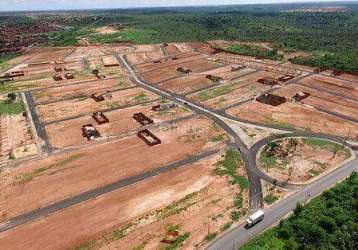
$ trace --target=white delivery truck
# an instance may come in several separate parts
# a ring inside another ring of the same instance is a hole
[[[246,227],[251,227],[260,221],[264,218],[264,212],[262,210],[258,210],[258,211],[251,215],[249,217],[246,221],[247,223]]]

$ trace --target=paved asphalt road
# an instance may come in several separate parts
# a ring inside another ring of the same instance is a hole
[[[311,198],[317,196],[325,190],[328,189],[338,182],[346,178],[353,172],[358,170],[358,159],[356,159],[347,163],[341,167],[312,183],[285,199],[264,210],[265,212],[265,216],[263,220],[250,229],[245,229],[243,224],[226,233],[206,249],[211,250],[228,250],[237,249],[249,240],[269,227],[277,222],[283,217],[294,209],[297,202],[306,202],[309,194],[310,194]]]

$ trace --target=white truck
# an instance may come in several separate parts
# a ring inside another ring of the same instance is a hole
[[[251,215],[249,217],[246,221],[247,222],[246,226],[249,227],[251,227],[262,220],[264,217],[264,212],[262,210],[258,210],[258,211]]]

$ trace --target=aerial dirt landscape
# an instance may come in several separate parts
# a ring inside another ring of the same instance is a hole
[[[183,15],[173,13],[175,20],[190,23],[191,31],[184,36],[181,25],[177,27],[180,37],[169,28],[160,34],[156,18],[162,18],[163,28],[173,23],[167,14],[155,14],[141,10],[119,15],[65,13],[50,14],[2,15],[4,26],[0,29],[0,83],[0,249],[167,249],[279,249],[276,240],[282,236],[274,226],[283,227],[306,206],[320,198],[320,194],[344,179],[357,170],[358,128],[358,74],[353,65],[347,66],[352,58],[338,52],[322,55],[313,48],[303,49],[288,38],[285,44],[263,39],[237,37],[233,27],[228,27],[224,33],[216,29],[232,18],[227,9],[218,15],[218,24],[205,7],[197,17],[183,8]],[[282,17],[313,15],[318,10],[323,15],[347,15],[340,7],[324,9],[309,6],[303,11],[294,4],[290,8],[267,5],[278,9],[271,13]],[[258,247],[250,240],[268,228],[270,240]],[[194,25],[198,20],[205,20],[205,33]],[[267,13],[246,6],[248,13]],[[297,249],[285,241],[281,248]],[[332,55],[339,55],[339,63],[330,60]],[[13,20],[20,23],[15,28],[9,29]],[[263,17],[266,23],[273,22],[268,16]],[[283,220],[293,210],[293,216]]]

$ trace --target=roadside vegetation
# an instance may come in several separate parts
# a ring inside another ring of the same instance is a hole
[[[327,191],[304,206],[298,204],[293,213],[288,219],[282,220],[278,226],[269,230],[252,240],[240,249],[244,250],[285,249],[355,249],[358,244],[358,222],[357,224],[358,213],[357,206],[358,174],[354,172],[348,179],[332,188],[331,190]]]
[[[24,112],[25,110],[23,102],[21,100],[17,100],[17,95],[14,93],[9,93],[7,99],[2,101],[0,101],[0,115],[13,114],[18,114]]]

